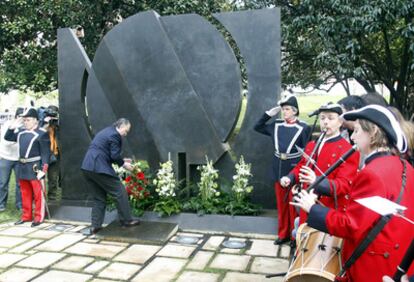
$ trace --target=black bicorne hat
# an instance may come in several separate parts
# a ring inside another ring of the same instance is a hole
[[[34,108],[28,108],[22,113],[21,117],[32,117],[38,119],[38,113],[36,109]]]
[[[318,113],[325,112],[333,112],[339,114],[337,115],[342,115],[343,111],[341,106],[338,104],[331,102],[321,106],[318,110]]]
[[[391,144],[393,145],[402,153],[406,152],[407,148],[407,140],[401,128],[399,123],[394,116],[391,111],[384,107],[379,105],[369,105],[360,109],[347,112],[341,116],[346,120],[366,119],[375,124],[383,130],[386,134]]]
[[[288,95],[279,101],[278,104],[281,107],[286,106],[286,105],[295,107],[297,110],[298,111],[296,115],[299,116],[299,108],[298,103],[296,97],[292,95]]]

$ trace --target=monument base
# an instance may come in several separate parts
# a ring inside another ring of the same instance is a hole
[[[178,225],[173,223],[160,222],[148,221],[142,221],[139,225],[131,227],[125,228],[120,225],[119,221],[114,221],[100,231],[96,234],[96,238],[101,239],[112,241],[131,243],[152,244],[163,245],[176,233],[178,229]]]

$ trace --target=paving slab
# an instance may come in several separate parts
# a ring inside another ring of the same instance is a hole
[[[49,251],[57,251],[55,252],[61,251],[67,247],[68,247],[79,241],[83,240],[85,238],[83,235],[79,234],[73,234],[69,233],[67,234],[63,234],[59,235],[36,247],[35,248],[36,250]]]
[[[214,252],[204,251],[198,251],[190,262],[186,267],[188,269],[190,269],[203,270],[206,266],[214,254]]]
[[[9,248],[0,247],[0,253],[6,252],[8,249]]]
[[[127,262],[139,264],[143,264],[154,255],[161,249],[161,247],[156,245],[147,245],[136,244],[132,245],[113,259],[115,261]]]
[[[283,245],[281,246],[280,247],[280,257],[287,258],[289,258],[290,254],[290,251],[291,249],[289,245]]]
[[[263,257],[255,257],[251,266],[250,271],[252,273],[257,273],[270,274],[286,272],[288,269],[289,265],[288,260],[275,258]]]
[[[265,275],[253,274],[243,273],[231,272],[227,272],[223,280],[221,281],[226,282],[253,282],[251,281],[258,282],[283,282],[284,278],[282,277],[266,278]]]
[[[108,241],[102,240],[98,243],[103,244],[118,246],[126,247],[130,244],[128,243],[119,242],[113,241]]]
[[[101,272],[97,275],[100,277],[107,278],[115,278],[121,280],[127,280],[131,278],[141,267],[140,265],[131,264],[123,263],[115,262],[117,263],[112,263]]]
[[[168,244],[162,248],[157,254],[157,256],[175,257],[178,258],[186,258],[190,257],[190,256],[196,248],[195,246],[186,246],[174,244]]]
[[[65,271],[51,270],[31,281],[36,282],[53,282],[57,281],[62,282],[84,282],[89,280],[92,276],[93,275],[69,272]]]
[[[36,231],[37,230],[30,227],[23,226],[21,227],[14,226],[2,230],[0,231],[0,235],[13,236],[24,236],[28,234]]]
[[[22,243],[28,240],[25,238],[20,237],[4,236],[0,236],[0,247],[9,248],[13,247]]]
[[[113,257],[123,250],[125,247],[110,245],[101,245],[97,244],[85,243],[81,242],[74,245],[66,249],[65,248],[65,252],[74,254],[79,255],[84,255],[96,257],[111,258]]]
[[[22,253],[26,252],[32,248],[44,242],[43,240],[39,239],[32,239],[14,248],[9,250],[9,252],[14,253]]]
[[[45,268],[51,265],[61,259],[65,256],[65,254],[48,252],[38,252],[25,259],[17,264],[18,266],[36,268]]]
[[[279,246],[273,244],[273,241],[269,240],[261,240],[253,239],[255,240],[251,240],[252,244],[250,250],[246,251],[246,254],[256,256],[264,256],[275,257],[277,256],[278,248]]]
[[[54,237],[60,234],[61,234],[61,232],[48,230],[43,230],[41,229],[27,235],[27,237],[34,238],[45,239],[49,239]]]
[[[145,221],[141,221],[139,225],[127,228],[121,227],[119,222],[114,221],[106,227],[101,230],[97,235],[97,237],[105,240],[114,241],[133,243],[138,243],[155,244],[162,245],[166,242],[176,233],[178,229],[178,225],[174,223],[162,222]]]
[[[134,282],[151,282],[155,281],[159,282],[170,281],[174,279],[175,277],[181,270],[188,261],[183,259],[171,258],[157,257],[152,261],[135,276],[131,281]]]
[[[228,248],[224,248],[220,250],[220,253],[238,254],[239,254],[244,250],[242,249],[234,249]]]
[[[208,273],[189,271],[184,271],[179,277],[176,281],[177,282],[187,282],[191,281],[204,282],[214,282],[218,281],[220,274],[214,273]]]
[[[42,270],[31,269],[14,267],[0,274],[0,281],[3,282],[11,282],[9,281],[18,282],[25,282],[30,280],[42,272]]]
[[[27,257],[28,256],[17,254],[10,254],[6,253],[4,254],[0,254],[0,268],[7,268],[9,267],[18,261],[19,261]]]
[[[51,267],[64,270],[75,271],[79,271],[87,265],[93,262],[95,260],[94,259],[90,257],[74,256],[69,256]]]
[[[103,269],[105,267],[109,264],[109,261],[96,261],[84,269],[84,272],[91,273],[96,273]]]
[[[94,279],[90,282],[113,282],[117,280],[112,280],[106,279],[96,278],[98,279]]]
[[[210,265],[209,267],[212,268],[224,269],[233,270],[244,271],[246,268],[249,262],[251,257],[246,255],[242,255],[222,254],[218,254],[213,260]]]
[[[223,236],[211,236],[208,240],[203,246],[202,249],[207,250],[216,250],[219,248],[225,237]]]

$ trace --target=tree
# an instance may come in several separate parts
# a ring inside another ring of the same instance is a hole
[[[274,6],[280,6],[282,10],[282,34],[283,38],[282,49],[282,69],[283,81],[285,85],[298,85],[304,87],[312,86],[316,88],[328,81],[333,80],[337,83],[341,83],[350,94],[347,80],[352,78],[359,82],[368,92],[375,91],[375,84],[381,83],[390,91],[392,104],[399,108],[407,116],[413,112],[414,98],[414,2],[410,0],[397,0],[393,1],[381,0],[266,0],[259,1],[242,1],[245,8],[258,8]]]
[[[103,36],[115,25],[123,19],[141,11],[154,10],[161,15],[188,13],[197,13],[204,16],[208,16],[216,12],[233,10],[234,5],[225,0],[148,0],[144,1],[126,0],[105,0],[101,1],[73,0],[58,1],[40,0],[29,1],[25,0],[2,0],[0,4],[2,15],[0,19],[0,92],[6,93],[12,89],[27,89],[44,92],[56,89],[57,85],[57,29],[61,27],[71,27],[82,26],[85,31],[85,36],[81,41],[91,59],[97,47]]]

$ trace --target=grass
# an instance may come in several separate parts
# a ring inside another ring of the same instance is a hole
[[[300,120],[306,121],[309,124],[313,124],[315,117],[308,118],[308,114],[314,111],[320,107],[320,106],[329,102],[331,102],[335,103],[341,99],[345,97],[345,95],[329,95],[323,94],[325,95],[315,95],[297,96],[300,110],[300,114],[299,116]]]
[[[19,220],[21,213],[21,212],[16,209],[15,204],[15,180],[14,173],[10,176],[9,189],[8,198],[7,203],[6,210],[2,212],[0,212],[0,223]]]

